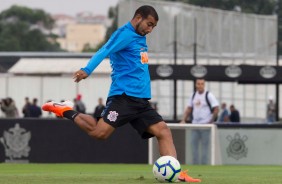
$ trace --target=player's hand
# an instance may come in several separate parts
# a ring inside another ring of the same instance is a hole
[[[77,70],[79,71],[76,71],[73,75],[74,82],[78,82],[77,83],[83,79],[87,78],[88,76],[86,72],[82,70]]]
[[[182,120],[178,123],[183,124],[187,123],[183,120]]]

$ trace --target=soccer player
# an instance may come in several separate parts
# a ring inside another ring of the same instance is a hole
[[[89,61],[86,67],[82,68],[74,73],[74,81],[79,82],[83,79],[87,78],[102,61],[105,57],[109,56],[112,69],[111,77],[112,81],[105,108],[102,114],[102,118],[98,122],[91,116],[74,111],[67,103],[57,103],[51,102],[47,103],[42,106],[43,110],[55,113],[57,116],[66,118],[73,121],[83,130],[89,135],[94,138],[101,139],[107,139],[113,133],[115,129],[129,122],[138,132],[142,138],[147,139],[155,136],[158,141],[160,155],[164,156],[167,155],[177,158],[175,147],[173,141],[171,132],[162,118],[151,106],[148,100],[151,98],[151,93],[150,76],[148,68],[148,48],[146,42],[146,35],[151,32],[157,24],[159,18],[157,13],[153,7],[145,5],[137,9],[131,21],[130,21],[115,31],[108,41],[103,45]],[[199,179],[194,179],[188,175],[183,171],[180,179],[189,182],[199,182]]]

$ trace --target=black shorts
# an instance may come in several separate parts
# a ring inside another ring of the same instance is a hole
[[[130,123],[134,129],[136,129],[143,139],[147,139],[154,136],[146,131],[148,127],[156,123],[163,121],[162,117],[157,113],[155,109],[152,108],[148,100],[146,99],[139,98],[128,96],[125,94],[119,95],[108,97],[105,109],[102,113],[103,120],[115,128],[122,126],[127,123]]]

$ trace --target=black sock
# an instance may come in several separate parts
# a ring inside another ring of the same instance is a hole
[[[68,119],[74,121],[75,117],[79,114],[79,112],[72,110],[68,110],[64,112],[63,111],[63,116]]]

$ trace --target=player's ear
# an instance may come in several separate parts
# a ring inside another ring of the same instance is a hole
[[[140,22],[142,20],[142,16],[139,14],[138,13],[135,17],[135,19],[138,21],[136,22]]]

